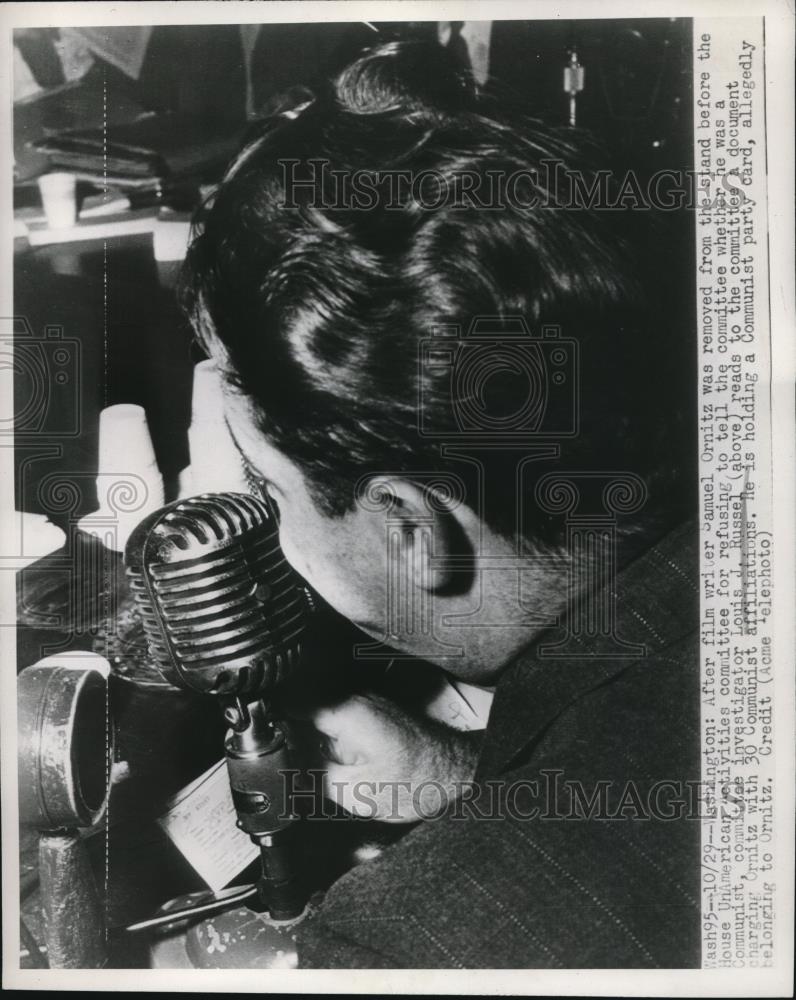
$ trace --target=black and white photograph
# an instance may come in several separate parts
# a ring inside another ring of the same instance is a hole
[[[793,995],[793,148],[793,96],[793,14],[782,4],[708,6],[541,4],[330,3],[18,4],[2,10],[7,93],[2,360],[2,620],[4,985],[8,988],[661,995]]]

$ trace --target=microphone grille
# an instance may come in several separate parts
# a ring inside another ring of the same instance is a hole
[[[243,494],[207,494],[169,504],[137,525],[125,549],[128,577],[139,608],[152,657],[167,679],[182,686],[209,693],[258,697],[281,682],[297,661],[310,598],[279,547],[277,519],[264,499]]]

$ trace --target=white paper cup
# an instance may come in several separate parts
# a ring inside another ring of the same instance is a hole
[[[63,172],[54,172],[38,177],[38,184],[40,191],[45,215],[49,227],[53,229],[69,228],[75,224],[77,217],[76,179],[72,174]]]
[[[138,404],[115,404],[100,411],[98,470],[99,474],[128,472],[145,476],[152,470],[158,469],[153,445],[144,408]]]
[[[204,360],[196,364],[194,368],[192,394],[192,424],[216,424],[224,419],[224,407],[220,373],[215,363],[211,360]]]
[[[198,362],[194,369],[191,426],[189,430],[189,446],[191,465],[191,488],[194,493],[213,492],[248,492],[248,486],[243,470],[241,458],[234,444],[224,418],[224,405],[221,375],[213,360]]]
[[[135,404],[118,404],[104,409],[100,412],[98,470],[96,482],[99,509],[83,518],[77,525],[82,530],[99,538],[109,548],[122,552],[132,530],[149,514],[164,504],[163,482],[157,463],[144,409]]]

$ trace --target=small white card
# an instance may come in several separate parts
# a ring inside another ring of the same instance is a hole
[[[225,762],[223,758],[178,793],[167,811],[158,822],[184,856],[213,891],[218,891],[226,886],[258,856],[258,847],[236,825],[236,816]]]

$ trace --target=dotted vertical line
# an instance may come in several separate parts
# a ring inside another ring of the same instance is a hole
[[[103,346],[104,350],[103,363],[103,405],[108,406],[108,242],[106,237],[103,241]],[[107,108],[107,74],[103,73],[103,201],[107,203],[108,197]]]
[[[110,786],[112,767],[111,756],[112,752],[110,702],[110,675],[106,684],[105,709],[105,752],[106,786],[108,797],[105,815],[105,863],[103,905],[104,915],[104,933],[106,950],[108,945],[109,883],[110,853],[109,849],[110,811]],[[108,406],[108,241],[104,238],[103,243],[103,407]],[[110,626],[108,581],[110,576],[109,553],[106,548],[101,571],[104,577],[102,583],[104,596],[103,604],[105,659],[109,663],[108,630]],[[103,72],[103,203],[108,201],[107,143],[107,73]]]

